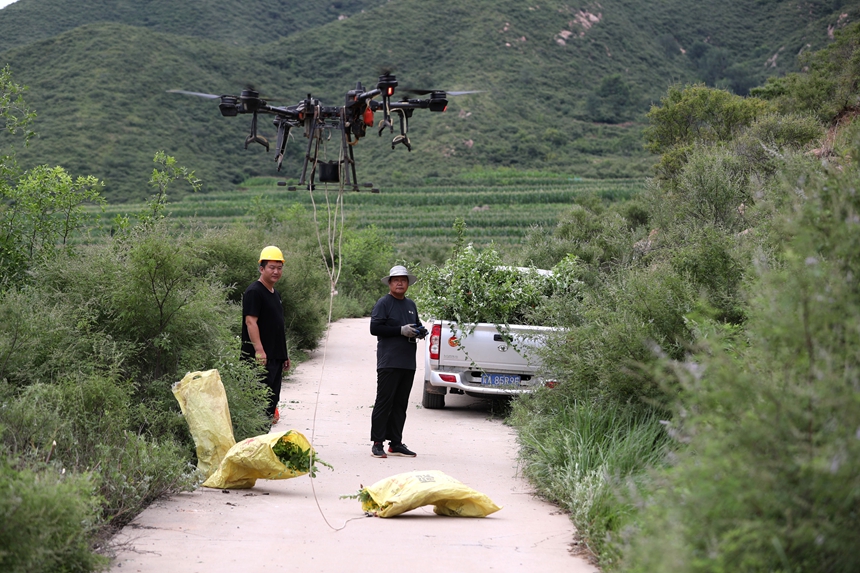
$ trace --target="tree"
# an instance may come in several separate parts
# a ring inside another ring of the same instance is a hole
[[[637,112],[636,98],[630,85],[626,82],[621,74],[612,74],[603,78],[598,88],[588,95],[586,102],[586,107],[589,115],[594,121],[610,123],[620,123],[632,119]]]
[[[682,88],[675,86],[670,87],[660,106],[653,106],[647,116],[651,122],[644,132],[647,150],[663,155],[656,168],[658,179],[671,180],[679,173],[695,143],[707,145],[731,140],[741,128],[748,126],[759,116],[769,110],[769,104],[762,99],[741,97],[724,90],[710,88],[699,84]]]

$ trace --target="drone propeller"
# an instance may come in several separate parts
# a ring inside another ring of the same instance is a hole
[[[230,98],[236,98],[236,96],[228,95],[224,94],[220,95],[200,92],[173,89],[171,90],[167,90],[167,93],[175,93],[195,96],[210,99],[215,99],[227,97]],[[262,100],[268,102],[283,102],[283,99],[274,99],[260,96],[253,87],[249,86],[242,91],[242,98],[249,99]]]
[[[221,95],[210,94],[183,90],[177,90],[167,90],[167,93],[176,93],[201,97],[208,99],[214,99],[222,97]]]
[[[416,95],[440,94],[444,94],[448,96],[456,96],[481,93],[485,90],[454,91],[438,90],[416,89],[405,89],[403,91]]]

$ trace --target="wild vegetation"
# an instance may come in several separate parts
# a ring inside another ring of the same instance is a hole
[[[517,148],[494,148],[502,161],[487,161],[486,149],[462,161],[486,164],[485,169],[400,175],[402,188],[430,181],[460,184],[443,203],[470,208],[482,189],[519,178],[527,204],[558,193],[568,205],[551,220],[536,218],[517,248],[500,253],[489,243],[461,252],[486,262],[563,269],[568,287],[534,299],[534,317],[563,328],[546,346],[545,365],[559,384],[516,401],[509,421],[517,428],[525,473],[545,496],[569,511],[581,537],[577,542],[607,571],[856,571],[858,521],[858,329],[858,181],[860,24],[841,27],[831,44],[801,61],[806,71],[775,78],[743,95],[728,91],[731,65],[711,85],[691,84],[669,88],[647,115],[646,144],[657,156],[656,176],[637,194],[622,185],[557,180],[578,175],[561,169],[543,177],[504,167],[529,148],[529,133],[513,137]],[[29,95],[5,67],[0,74],[0,112],[5,130],[0,169],[0,489],[15,494],[0,496],[0,569],[12,571],[93,571],[105,566],[105,538],[159,496],[195,486],[193,444],[169,389],[187,371],[218,368],[225,383],[237,440],[262,431],[262,395],[254,369],[236,359],[240,295],[256,274],[255,256],[262,244],[280,244],[295,275],[279,282],[295,357],[318,344],[327,323],[332,284],[328,269],[340,268],[334,317],[366,313],[395,254],[393,237],[437,195],[446,196],[442,185],[427,185],[427,193],[393,193],[404,213],[390,230],[365,219],[347,223],[339,250],[326,250],[325,225],[302,200],[278,203],[270,186],[247,184],[253,194],[235,223],[210,223],[173,209],[172,196],[199,198],[199,212],[214,195],[193,195],[200,176],[169,152],[149,153],[142,188],[149,197],[145,204],[104,205],[111,232],[90,223],[105,201],[103,179],[80,162],[74,169],[19,162],[35,142]],[[582,100],[591,113],[623,119],[627,91],[612,74],[620,72],[612,65],[597,97]],[[355,213],[375,211],[384,194],[354,196]],[[722,57],[712,45],[690,55],[707,70]],[[116,46],[102,31],[113,24],[70,33]],[[593,134],[626,127],[590,126],[579,143],[606,144]],[[297,39],[286,38],[261,57],[293,69],[275,56]],[[38,52],[19,49],[16,61],[35,61]],[[338,62],[324,62],[336,80],[345,72]],[[205,41],[181,44],[197,55]],[[598,43],[583,54],[606,53],[607,45]],[[158,51],[145,30],[136,39]],[[824,2],[808,8],[824,19]],[[102,86],[90,95],[109,101]],[[138,117],[127,128],[145,132]],[[519,74],[527,59],[511,59]],[[427,261],[439,262],[438,251],[426,252]]]
[[[262,433],[270,426],[263,413],[264,392],[254,367],[238,360],[239,303],[243,288],[257,277],[256,260],[261,244],[279,243],[293,272],[280,282],[290,343],[296,357],[317,345],[327,324],[330,281],[322,264],[312,217],[301,209],[258,212],[254,223],[219,228],[193,224],[178,228],[169,217],[168,194],[181,185],[197,186],[194,174],[163,153],[157,153],[150,180],[151,198],[133,217],[115,216],[113,235],[83,243],[85,203],[103,203],[94,177],[72,181],[62,168],[18,169],[13,152],[2,159],[0,262],[0,491],[0,569],[7,571],[92,571],[106,564],[104,544],[112,529],[124,525],[157,497],[196,486],[192,439],[169,388],[187,372],[217,368],[226,387],[236,440]],[[378,279],[390,263],[386,248],[370,230],[354,232],[344,239],[344,251],[351,256],[340,283],[346,291],[372,293],[381,289]],[[21,89],[6,68],[0,74],[0,109],[6,130],[26,144],[31,115]]]
[[[857,491],[857,316],[860,306],[856,287],[860,129],[852,120],[859,110],[857,60],[860,54],[860,26],[853,24],[826,49],[809,57],[809,72],[773,80],[747,99],[701,86],[672,89],[649,114],[648,143],[661,154],[657,176],[634,211],[650,232],[637,234],[623,204],[573,210],[554,228],[537,233],[534,242],[578,258],[586,287],[553,306],[565,331],[547,346],[546,363],[562,384],[515,402],[512,421],[518,428],[527,473],[547,496],[569,509],[588,551],[609,571],[856,571]]]

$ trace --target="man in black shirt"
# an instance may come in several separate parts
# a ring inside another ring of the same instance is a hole
[[[273,420],[279,399],[283,372],[289,369],[290,365],[286,343],[284,315],[280,295],[274,287],[276,283],[282,276],[284,261],[283,253],[276,246],[268,246],[262,250],[259,261],[260,278],[250,284],[243,295],[243,314],[241,355],[244,360],[255,360],[267,370],[262,380],[268,387],[270,392],[266,413],[269,419]]]
[[[370,333],[377,337],[377,392],[371,423],[372,456],[382,458],[392,455],[415,457],[415,453],[409,450],[402,442],[402,434],[405,423],[409,398],[416,369],[417,338],[425,331],[421,326],[415,303],[405,296],[407,290],[417,279],[402,266],[394,266],[388,276],[382,278],[382,282],[389,286],[389,293],[378,300],[373,309],[370,322]],[[390,441],[387,455],[383,446],[385,440]]]

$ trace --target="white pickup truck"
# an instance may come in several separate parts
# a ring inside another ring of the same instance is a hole
[[[542,335],[554,329],[552,327],[509,325],[503,329],[504,336],[494,324],[478,323],[472,331],[467,334],[452,328],[452,322],[435,320],[425,325],[429,332],[425,346],[423,406],[429,409],[444,408],[446,392],[479,396],[493,396],[517,394],[529,391],[545,382],[536,376],[540,365],[535,348],[542,343]]]

